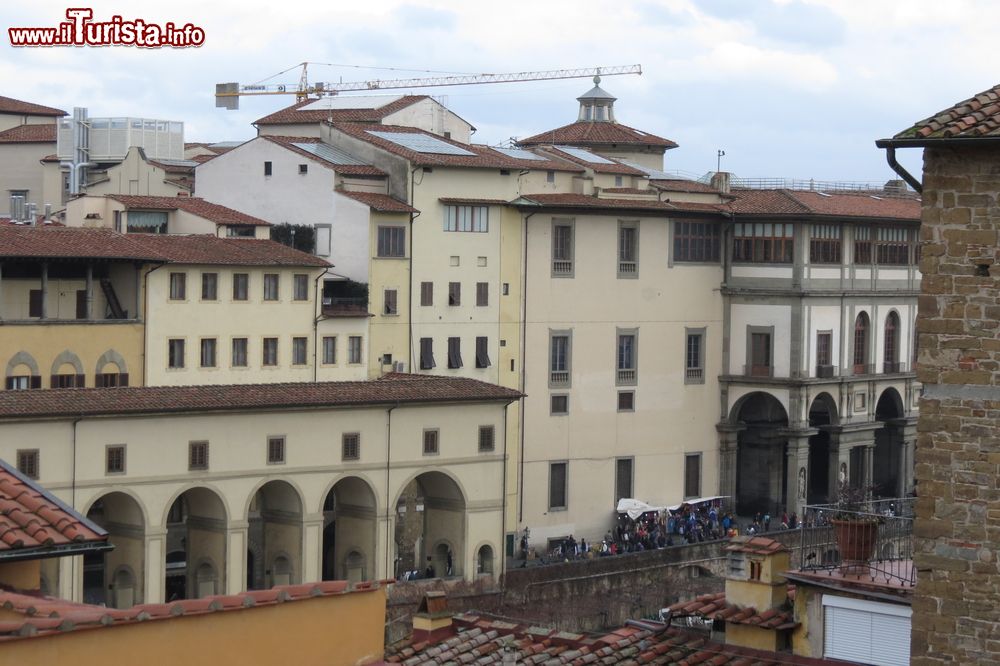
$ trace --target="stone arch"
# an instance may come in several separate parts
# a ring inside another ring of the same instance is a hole
[[[169,504],[163,519],[167,534],[164,551],[165,581],[165,599],[197,598],[209,589],[202,567],[206,562],[210,563],[216,573],[214,590],[225,590],[228,516],[224,495],[209,486],[192,485],[177,492]],[[183,553],[183,561],[178,557],[177,553]]]
[[[5,373],[5,377],[9,377],[13,375],[17,367],[21,365],[28,366],[31,376],[36,377],[40,375],[37,362],[32,355],[24,351],[19,351],[8,360]]]
[[[451,547],[453,563],[452,574],[462,577],[464,564],[468,561],[465,541],[466,525],[466,493],[453,475],[443,470],[434,470],[415,474],[402,488],[396,499],[396,530],[395,541],[398,555],[396,577],[408,570],[424,571],[428,563],[428,557],[434,564],[435,572],[446,569],[444,561],[434,561],[443,558],[445,552],[436,550],[439,545],[446,544]]]
[[[809,437],[807,504],[821,504],[831,501],[836,487],[836,464],[831,469],[831,457],[832,445],[830,427],[839,424],[839,410],[835,399],[828,392],[822,392],[814,396],[810,405],[808,415],[808,426],[818,432]]]
[[[767,514],[780,515],[788,492],[785,450],[787,442],[788,413],[777,397],[767,392],[755,391],[740,398],[733,407],[732,420],[743,427],[737,436],[736,506],[737,512],[741,515]]]
[[[742,396],[734,403],[730,413],[730,422],[737,423],[743,421],[747,418],[760,421],[788,421],[787,411],[779,398],[769,393],[762,391],[754,391]]]
[[[476,573],[479,575],[494,575],[494,570],[495,550],[491,543],[482,543],[475,549],[476,557]]]
[[[364,575],[374,575],[377,559],[377,529],[378,501],[375,489],[371,483],[362,476],[346,475],[340,477],[330,485],[324,496],[321,510],[324,517],[321,571],[323,580],[350,578],[353,572],[357,572],[359,567],[353,565],[349,566],[348,561],[353,553],[360,554],[363,558],[360,568]]]
[[[51,365],[51,375],[55,375],[60,374],[59,369],[64,365],[68,364],[73,366],[76,375],[84,375],[83,365],[78,356],[69,350],[65,350],[56,356]]]
[[[226,500],[226,495],[214,485],[197,483],[191,483],[184,486],[174,494],[166,505],[161,520],[161,525],[166,525],[168,517],[176,501],[191,491],[203,491],[208,492],[215,496],[221,504],[222,514],[221,519],[228,521],[231,512]]]
[[[290,481],[279,479],[270,479],[261,483],[251,496],[246,509],[248,525],[248,541],[260,547],[266,567],[262,576],[255,575],[250,589],[266,589],[276,584],[285,584],[286,572],[276,572],[274,565],[284,558],[288,561],[287,574],[287,583],[297,583],[302,570],[302,528],[304,504],[300,490]]]
[[[900,472],[905,457],[903,423],[905,412],[903,400],[898,390],[890,385],[881,392],[875,406],[875,420],[884,425],[875,432],[875,445],[873,455],[873,466],[871,479],[874,494],[879,497],[897,497],[905,494],[905,490],[902,486],[906,476]]]
[[[145,574],[145,555],[146,511],[140,500],[129,490],[114,490],[96,496],[87,506],[85,515],[108,532],[110,543],[115,547],[109,551],[87,553],[84,558],[84,572],[82,584],[83,599],[88,602],[121,609],[142,602],[142,593]],[[123,571],[131,572],[131,590],[125,589],[124,582],[119,575]]]
[[[283,477],[265,477],[259,481],[248,495],[244,503],[243,515],[246,515],[250,510],[262,488],[271,484],[282,484],[293,492],[298,503],[297,510],[303,511],[305,506],[304,499],[305,495],[301,488],[294,479]],[[291,500],[291,495],[283,494],[283,497],[287,500]]]
[[[126,359],[119,353],[113,349],[109,349],[102,354],[98,359],[95,365],[94,375],[98,375],[102,373],[106,365],[111,364],[117,366],[119,374],[129,373]]]

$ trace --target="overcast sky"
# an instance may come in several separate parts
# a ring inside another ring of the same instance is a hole
[[[251,121],[295,101],[293,97],[243,98],[239,112],[214,108],[216,82],[254,83],[304,60],[362,67],[311,66],[311,81],[350,81],[421,76],[420,71],[381,71],[378,67],[470,73],[642,64],[643,75],[605,77],[602,86],[619,98],[615,109],[619,122],[675,140],[681,147],[667,152],[665,168],[699,175],[715,169],[717,149],[726,150],[721,167],[744,177],[790,177],[822,180],[883,181],[893,176],[873,142],[999,82],[996,26],[1000,24],[1000,2],[985,0],[739,0],[529,0],[326,0],[322,2],[231,0],[73,3],[69,6],[93,6],[96,21],[116,15],[154,22],[192,23],[204,29],[207,42],[200,48],[146,50],[132,47],[13,49],[4,37],[0,62],[0,94],[66,109],[87,106],[92,116],[134,115],[184,121],[186,141],[246,140],[255,134]],[[426,89],[478,128],[474,141],[493,144],[557,127],[576,119],[577,97],[591,86],[585,79]],[[3,6],[4,27],[53,26],[65,18],[66,3],[35,0]],[[901,151],[904,165],[919,174],[920,150]],[[270,82],[296,84],[297,70]]]

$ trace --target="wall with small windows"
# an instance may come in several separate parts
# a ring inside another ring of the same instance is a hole
[[[373,249],[370,262],[369,311],[373,316],[368,320],[371,344],[366,347],[365,358],[370,376],[376,377],[395,368],[397,363],[402,363],[405,370],[410,372],[409,345],[410,287],[410,264],[409,259],[410,227],[409,214],[372,213],[370,229],[369,247]]]
[[[366,316],[326,317],[317,322],[316,335],[316,377],[318,381],[363,380],[378,374],[370,374],[369,364],[371,341],[369,325],[370,318]],[[353,354],[360,345],[361,351],[361,361],[351,357],[353,345]],[[392,367],[387,364],[384,369],[378,366],[382,372],[392,371]]]

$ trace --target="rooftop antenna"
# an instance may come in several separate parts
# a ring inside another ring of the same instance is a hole
[[[726,155],[725,151],[720,148],[717,152],[717,172],[721,172],[721,158]]]

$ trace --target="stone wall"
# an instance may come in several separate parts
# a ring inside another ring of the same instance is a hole
[[[913,602],[912,663],[916,665],[944,664],[1000,664],[1000,570],[997,550],[1000,545],[1000,298],[1000,257],[997,246],[1000,223],[1000,148],[976,147],[954,149],[942,147],[925,149],[921,270],[924,276],[918,316],[919,352],[917,376],[924,384],[916,451],[917,516],[914,528],[918,582]]]

